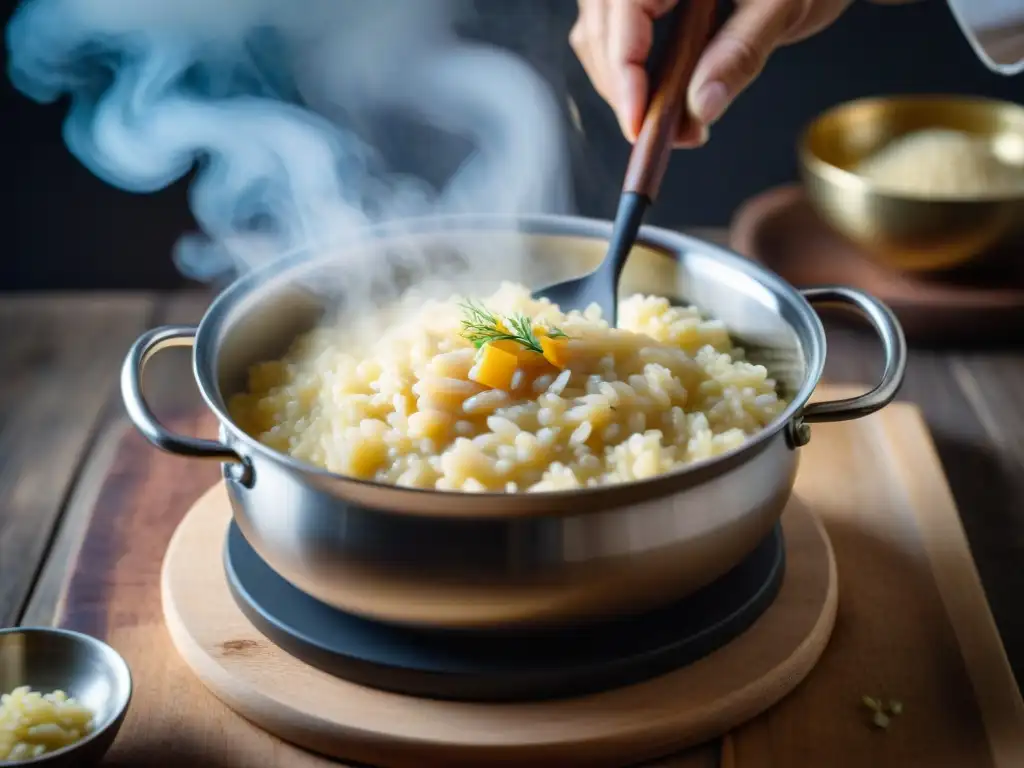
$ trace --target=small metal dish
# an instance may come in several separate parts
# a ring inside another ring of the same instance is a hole
[[[43,627],[18,627],[0,630],[0,691],[7,694],[17,687],[26,685],[41,693],[48,693],[59,688],[94,712],[94,730],[80,741],[67,747],[32,759],[0,763],[5,768],[16,766],[56,768],[88,768],[99,763],[113,742],[123,721],[131,699],[132,681],[130,670],[125,660],[110,646],[90,636],[68,630]]]
[[[1003,248],[1019,239],[1024,223],[1024,183],[1019,191],[981,196],[919,196],[886,190],[856,172],[859,163],[898,137],[923,129],[951,129],[984,138],[994,156],[1009,164],[1024,166],[1024,107],[1009,102],[965,96],[896,96],[863,99],[838,105],[814,119],[800,139],[798,150],[801,176],[811,205],[828,224],[864,249],[867,255],[882,265],[902,271],[922,272],[943,271],[973,264],[994,251],[1017,255],[1013,248]]]

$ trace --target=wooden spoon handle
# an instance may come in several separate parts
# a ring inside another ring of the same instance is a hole
[[[640,194],[652,201],[656,198],[671,155],[674,141],[683,119],[689,119],[687,104],[687,90],[700,56],[709,42],[716,14],[717,0],[682,0],[684,7],[678,9],[673,36],[668,46],[656,90],[651,98],[642,127],[634,146],[626,171],[623,192]]]

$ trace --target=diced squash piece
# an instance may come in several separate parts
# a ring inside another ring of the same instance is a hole
[[[488,343],[482,347],[480,356],[476,364],[470,372],[469,378],[479,384],[496,389],[508,390],[511,386],[512,379],[519,365],[519,359],[517,355],[498,347],[493,343]]]
[[[489,346],[493,346],[516,356],[518,360],[520,367],[527,368],[535,368],[539,366],[546,365],[543,356],[532,350],[525,347],[518,342],[507,339],[504,339],[493,342],[489,342]]]
[[[567,339],[559,337],[553,338],[545,336],[539,339],[543,353],[544,358],[554,366],[560,369],[564,369],[568,363],[568,350]]]
[[[502,339],[500,340],[488,342],[487,347],[492,347],[509,353],[518,357],[520,352],[530,352],[528,350],[517,342],[509,339]]]

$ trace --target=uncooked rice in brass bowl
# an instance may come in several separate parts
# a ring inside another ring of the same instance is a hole
[[[238,425],[265,445],[307,463],[341,475],[406,487],[472,492],[548,492],[645,480],[734,449],[773,421],[787,407],[765,367],[747,362],[720,322],[657,296],[633,295],[620,302],[618,328],[610,328],[597,307],[565,314],[547,300],[534,300],[525,286],[507,283],[483,300],[455,296],[445,302],[409,296],[387,311],[356,324],[320,327],[298,338],[283,358],[251,368],[247,391],[232,397],[228,409]]]

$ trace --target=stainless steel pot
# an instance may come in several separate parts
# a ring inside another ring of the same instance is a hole
[[[881,408],[894,398],[905,372],[906,344],[898,321],[884,305],[859,291],[838,287],[798,291],[762,267],[707,242],[656,228],[645,228],[623,274],[622,293],[653,293],[693,303],[725,322],[734,338],[778,379],[791,404],[769,427],[732,452],[647,481],[579,491],[529,494],[477,494],[406,489],[343,477],[305,464],[263,446],[232,423],[224,402],[244,386],[246,370],[252,363],[280,356],[294,336],[319,322],[332,298],[331,285],[345,284],[337,259],[295,256],[241,278],[215,300],[198,327],[159,327],[144,334],[129,351],[122,372],[123,398],[133,423],[154,445],[173,454],[220,461],[237,523],[252,546],[282,576],[310,595],[347,611],[392,622],[459,628],[505,627],[595,618],[614,612],[643,610],[684,596],[730,570],[770,531],[791,495],[801,447],[810,440],[810,423],[860,418]],[[569,217],[536,217],[514,220],[473,218],[429,219],[397,230],[382,228],[350,247],[371,249],[422,248],[433,253],[495,255],[517,248],[526,254],[518,268],[500,267],[492,285],[472,284],[478,292],[491,292],[502,277],[539,285],[580,275],[600,261],[611,229],[608,222]],[[879,385],[866,394],[849,400],[807,404],[825,365],[826,338],[812,303],[842,303],[861,311],[876,329],[884,350],[885,368]],[[212,441],[171,434],[157,421],[144,400],[141,379],[146,360],[163,348],[193,344],[193,371],[204,400],[220,421],[220,440]]]

